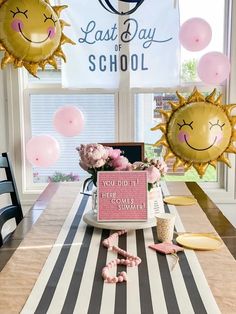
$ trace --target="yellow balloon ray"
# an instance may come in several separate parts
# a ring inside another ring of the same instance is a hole
[[[66,5],[56,6],[51,6],[49,1],[43,0],[0,0],[0,50],[5,52],[1,62],[1,66],[2,70],[7,64],[13,64],[16,68],[21,67],[25,67],[32,75],[36,76],[39,66],[43,71],[47,63],[57,69],[56,56],[66,61],[66,58],[60,46],[66,43],[75,44],[74,42],[64,35],[63,30],[64,26],[69,26],[69,24],[62,20],[60,18],[61,11],[67,7]]]
[[[164,117],[165,122],[161,123],[150,129],[154,131],[159,130],[164,134],[153,146],[158,146],[162,145],[166,147],[164,159],[167,160],[174,157],[175,161],[173,167],[174,172],[179,166],[183,166],[186,172],[191,166],[196,169],[200,177],[204,175],[206,170],[209,165],[216,167],[218,161],[224,163],[230,167],[230,163],[225,153],[236,153],[236,148],[233,143],[236,139],[236,119],[231,115],[231,111],[236,107],[236,104],[226,105],[222,105],[222,94],[215,101],[216,93],[216,89],[213,90],[211,94],[206,97],[195,88],[188,98],[185,98],[177,92],[178,102],[169,102],[173,110],[167,111],[160,110]]]

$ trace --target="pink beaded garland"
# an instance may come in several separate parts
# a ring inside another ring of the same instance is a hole
[[[105,282],[110,283],[116,283],[120,282],[127,281],[127,273],[124,271],[120,272],[117,276],[112,276],[114,277],[109,276],[109,269],[117,265],[125,265],[129,267],[132,267],[137,266],[141,263],[141,259],[137,256],[130,254],[124,250],[123,250],[117,246],[113,245],[112,244],[115,239],[127,232],[126,230],[121,230],[119,231],[114,233],[106,239],[103,242],[103,244],[106,248],[111,249],[118,254],[119,254],[126,258],[127,259],[121,259],[117,258],[109,262],[102,270],[102,276]]]

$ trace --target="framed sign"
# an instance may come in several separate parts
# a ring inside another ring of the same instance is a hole
[[[144,171],[102,171],[98,173],[97,189],[98,187],[98,213],[97,217],[98,221],[147,221],[147,173]]]

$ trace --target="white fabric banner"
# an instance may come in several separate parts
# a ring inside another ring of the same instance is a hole
[[[67,0],[68,7],[64,12],[62,18],[72,26],[64,28],[65,34],[76,42],[75,46],[67,44],[62,47],[68,61],[62,65],[62,86],[69,88],[118,88],[124,77],[130,81],[130,87],[151,88],[178,85],[179,81],[179,42],[178,38],[179,28],[179,16],[178,1],[174,0],[97,0],[90,1],[85,0]]]

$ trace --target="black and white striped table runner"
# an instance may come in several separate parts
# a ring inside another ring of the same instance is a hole
[[[134,314],[169,313],[177,314],[182,313],[190,314],[195,313],[212,313],[216,314],[220,312],[203,273],[194,251],[189,250],[179,253],[180,261],[172,272],[173,257],[159,254],[149,248],[148,245],[157,242],[156,227],[141,230],[131,231],[120,237],[118,245],[129,252],[140,257],[143,262],[137,267],[127,268],[128,281],[123,283],[115,284],[104,283],[101,274],[102,269],[106,263],[115,257],[114,252],[108,250],[102,246],[102,241],[110,235],[111,231],[94,228],[86,225],[82,219],[83,213],[90,209],[90,201],[87,196],[79,194],[67,218],[30,295],[21,313],[26,314],[61,313],[65,314],[76,313],[81,314],[85,313],[94,314],[98,313],[105,314],[121,314],[130,313]],[[165,210],[176,214],[176,231],[185,231],[176,210],[175,206],[166,206]],[[162,187],[165,195],[169,194],[165,182]],[[118,266],[118,271],[125,270],[124,266]]]

